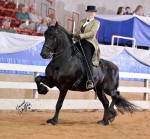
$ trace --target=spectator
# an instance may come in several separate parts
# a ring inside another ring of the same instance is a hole
[[[18,11],[21,12],[22,11],[22,7],[26,6],[25,5],[21,3],[18,5]]]
[[[28,11],[27,13],[28,9],[27,6],[23,5],[22,4],[22,8],[19,10],[22,10],[18,12],[16,16],[16,18],[21,20],[22,21],[22,25],[21,23],[20,28],[28,28],[34,30],[35,28],[35,24],[32,24],[29,16]]]
[[[58,21],[57,18],[53,18],[50,23],[51,26],[55,26]]]
[[[43,33],[44,35],[44,33],[48,28],[49,19],[50,18],[47,17],[43,18],[40,25],[38,26],[37,31],[39,33]]]
[[[31,7],[30,5],[29,12],[29,16],[33,24],[34,23],[36,26],[41,23],[42,18],[37,14],[39,13],[36,13],[35,8],[33,5]]]
[[[144,9],[142,5],[138,5],[133,13],[136,15],[143,16],[144,16]]]
[[[14,29],[10,27],[10,24],[11,22],[8,18],[4,18],[2,21],[2,28],[0,30],[2,32],[8,32],[12,33],[16,33],[18,32]]]
[[[125,13],[125,8],[123,7],[119,7],[117,13],[117,15],[124,15]]]
[[[131,8],[129,6],[125,8],[125,15],[132,15]]]

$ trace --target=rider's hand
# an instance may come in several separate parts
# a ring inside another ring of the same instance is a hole
[[[70,35],[71,38],[74,38],[74,34],[72,32]]]
[[[73,36],[75,40],[80,40],[81,39],[80,35],[75,35]]]

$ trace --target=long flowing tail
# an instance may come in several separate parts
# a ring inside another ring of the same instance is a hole
[[[125,111],[126,112],[132,113],[137,110],[137,106],[136,106],[128,101],[124,98],[122,96],[118,95],[116,99],[115,97],[115,106],[117,107],[118,111],[122,113],[122,115]]]

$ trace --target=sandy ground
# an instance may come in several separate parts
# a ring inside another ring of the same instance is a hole
[[[53,117],[54,112],[50,111],[34,112],[27,112],[20,115],[15,111],[0,111],[0,139],[150,139],[150,111],[137,112],[132,115],[127,113],[123,115],[119,114],[113,123],[108,126],[103,126],[96,123],[97,121],[102,119],[103,115],[103,111],[88,112],[78,111],[61,111],[60,116],[59,124],[55,126],[49,125],[44,122],[49,118]],[[0,89],[0,98],[32,98],[32,90],[19,90],[19,89],[14,92],[14,90],[10,89],[6,91],[5,89]],[[69,92],[66,98],[69,99],[94,99],[94,93],[89,92],[83,93],[78,92],[74,93],[75,92]],[[143,100],[143,94],[133,93],[120,93],[128,100]],[[58,98],[58,92],[50,91],[47,95],[43,96],[39,95],[39,98],[44,99],[53,99]],[[15,77],[18,75],[11,75],[14,81],[22,81],[23,78],[27,82],[29,77],[24,76],[21,79],[19,74],[17,78]],[[123,82],[122,85],[126,85],[133,86],[137,85],[138,86],[143,86],[143,83],[132,82],[128,83],[129,82]],[[1,80],[3,78],[6,80],[10,81],[10,74],[6,79],[6,75],[0,75]],[[32,81],[33,77],[30,77]],[[149,97],[150,100],[150,94]]]
[[[132,115],[128,114],[127,113],[123,115],[119,114],[115,121],[108,126],[104,126],[96,124],[96,122],[102,118],[103,112],[103,111],[88,112],[78,111],[62,111],[60,114],[60,119],[59,124],[55,126],[49,125],[48,126],[45,122],[46,120],[53,116],[54,112],[49,111],[37,112],[27,112],[20,115],[15,111],[0,111],[0,139],[150,139],[150,111],[147,111],[137,112]]]

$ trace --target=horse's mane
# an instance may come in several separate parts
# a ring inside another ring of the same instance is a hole
[[[63,27],[57,23],[57,25],[56,25],[58,29],[59,29],[66,34],[71,44],[73,44],[73,41],[71,36],[64,27]]]

